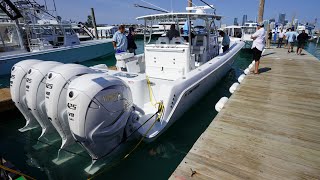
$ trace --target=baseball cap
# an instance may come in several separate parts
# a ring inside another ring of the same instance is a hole
[[[264,27],[264,23],[260,22],[261,23],[257,23],[257,26]]]

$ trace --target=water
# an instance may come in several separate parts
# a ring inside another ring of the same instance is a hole
[[[223,96],[230,96],[228,89],[236,81],[238,76],[242,74],[243,70],[251,63],[251,55],[249,50],[241,50],[237,59],[229,73],[195,105],[189,110],[171,127],[157,140],[148,144],[144,143],[131,155],[126,159],[119,162],[115,162],[112,167],[106,165],[103,172],[93,179],[137,179],[141,180],[148,179],[167,179],[172,173],[201,134],[208,126],[217,113],[214,109],[216,102]],[[55,159],[60,142],[46,148],[39,150],[33,150],[32,145],[36,144],[36,138],[40,135],[40,131],[33,131],[24,133],[20,133],[17,129],[23,126],[25,121],[19,112],[13,111],[2,115],[0,122],[0,155],[11,161],[18,168],[23,172],[38,179],[85,179],[89,176],[82,170],[91,163],[88,155],[84,152],[72,160],[59,166],[53,164],[50,160]],[[82,63],[89,66],[96,64],[105,63],[112,66],[115,62],[114,57],[110,56]],[[311,43],[307,47],[308,51],[320,58],[319,48]],[[142,52],[142,42],[138,42],[138,53]],[[3,77],[0,80],[4,85],[9,77]],[[3,118],[4,116],[10,118]]]

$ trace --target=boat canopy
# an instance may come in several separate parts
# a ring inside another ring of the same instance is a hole
[[[219,20],[223,17],[214,14],[204,13],[188,12],[184,12],[182,13],[170,13],[154,14],[150,15],[142,16],[135,18],[138,20],[155,20],[168,19],[172,18],[180,20],[187,20],[189,16],[190,20],[203,19],[203,20],[214,19]]]

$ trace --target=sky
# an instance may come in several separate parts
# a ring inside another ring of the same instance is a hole
[[[58,14],[65,20],[71,20],[84,22],[91,13],[90,8],[94,8],[97,24],[110,24],[133,23],[143,23],[140,21],[135,20],[136,17],[149,14],[157,13],[157,12],[150,10],[139,8],[132,6],[135,4],[150,6],[141,0],[55,0]],[[314,22],[314,18],[318,18],[318,26],[319,28],[320,14],[320,0],[265,0],[265,6],[264,19],[274,18],[278,20],[279,13],[285,13],[287,20],[291,21],[293,16],[303,23],[306,22]],[[237,17],[240,24],[244,14],[248,14],[248,20],[255,20],[258,13],[259,0],[205,0],[207,3],[215,5],[217,14],[224,16],[221,24],[233,24],[234,17]],[[188,0],[144,0],[148,2],[173,12],[185,12],[185,7],[187,6]],[[46,1],[49,7],[53,7],[52,0],[35,0],[42,5]],[[193,3],[198,6],[205,5],[199,0],[193,0]]]

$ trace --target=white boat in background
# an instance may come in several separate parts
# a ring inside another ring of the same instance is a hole
[[[2,50],[0,53],[0,75],[4,75],[9,74],[13,65],[22,60],[29,59],[35,59],[59,61],[63,63],[80,62],[108,55],[114,51],[110,40],[95,40],[80,42],[78,35],[75,32],[71,23],[65,22],[47,12],[45,7],[36,3],[32,3],[29,1],[18,1],[13,4],[17,11],[22,14],[23,17],[13,21],[8,16],[6,22],[0,22],[0,36],[2,40],[0,41]]]
[[[156,20],[179,22],[183,21],[188,22],[188,37],[186,41],[183,37],[177,37],[170,40],[168,37],[160,37],[152,44],[150,36],[144,36],[144,54],[136,55],[132,53],[124,53],[116,54],[117,62],[117,70],[112,70],[100,65],[90,68],[67,64],[63,65],[52,62],[23,61],[14,66],[11,78],[11,93],[14,101],[20,101],[16,104],[22,112],[26,112],[26,107],[38,107],[25,114],[27,119],[34,119],[40,112],[53,123],[49,130],[56,129],[65,143],[60,148],[64,148],[73,141],[79,142],[92,158],[92,164],[85,169],[90,174],[95,173],[103,163],[97,159],[109,158],[111,154],[119,150],[118,146],[128,139],[138,138],[149,142],[154,140],[163,133],[215,85],[229,71],[244,43],[240,41],[231,41],[230,49],[222,54],[222,49],[218,42],[218,32],[215,25],[215,20],[222,17],[203,11],[212,7],[205,6],[186,8],[195,12],[169,13],[148,15],[136,18],[139,20],[144,20],[146,25]],[[198,31],[193,39],[191,33],[191,21],[203,23],[204,30]],[[43,132],[49,131],[48,121],[45,119],[47,129],[43,129]],[[45,124],[40,117],[35,119],[41,124]],[[25,95],[29,101],[21,101]],[[70,131],[65,130],[70,127]]]
[[[114,33],[118,31],[118,27],[116,26],[107,26],[103,27],[97,27],[97,31],[99,39],[112,38],[114,34]],[[95,36],[95,31],[94,33],[93,29],[91,29],[92,32]]]
[[[242,27],[240,26],[233,25],[231,26],[226,26],[223,30],[230,38],[230,40],[234,41],[238,41],[243,39],[243,34]]]

